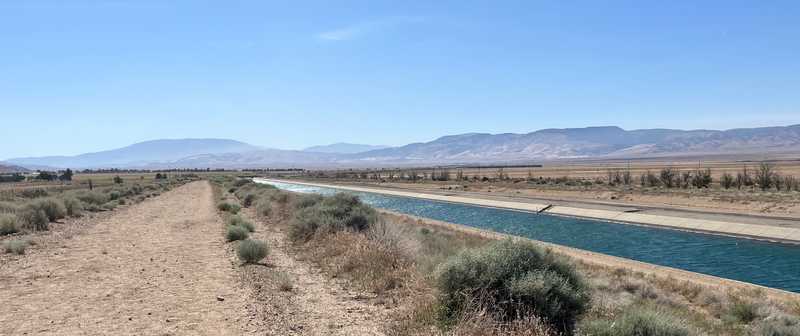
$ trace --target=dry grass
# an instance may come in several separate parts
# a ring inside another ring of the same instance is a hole
[[[478,309],[462,316],[453,329],[442,333],[449,336],[520,336],[556,336],[558,334],[550,329],[542,320],[533,316],[528,316],[508,322],[495,318],[485,309]]]
[[[285,292],[291,292],[294,288],[294,283],[290,275],[284,272],[273,272],[273,282],[277,284],[279,290]]]
[[[343,232],[319,236],[300,247],[308,252],[305,253],[307,259],[311,260],[333,276],[346,278],[351,280],[365,290],[380,294],[407,287],[410,282],[416,281],[411,260],[402,252],[391,247],[382,245],[370,240],[366,236]]]

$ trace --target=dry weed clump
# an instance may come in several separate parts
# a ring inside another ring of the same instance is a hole
[[[800,336],[800,319],[796,316],[782,315],[763,320],[756,325],[753,330],[752,335],[757,336]]]
[[[526,316],[510,321],[499,318],[493,316],[489,307],[482,308],[473,310],[461,316],[453,329],[445,333],[445,335],[452,336],[481,336],[485,335],[500,336],[555,336],[559,334],[550,327],[541,319],[531,315]]]
[[[294,288],[294,283],[290,275],[284,272],[274,272],[273,275],[273,281],[277,284],[280,291],[287,292],[291,292]]]
[[[260,200],[256,202],[256,214],[259,216],[264,217],[266,218],[271,216],[273,211],[272,210],[272,205],[271,201],[267,200]]]
[[[685,327],[685,322],[678,319],[665,312],[656,311],[641,307],[640,308],[631,310],[625,313],[620,317],[614,320],[591,320],[583,321],[579,328],[579,335],[596,336],[687,336],[695,334]]]
[[[314,261],[319,264],[334,276],[346,278],[351,280],[366,290],[378,294],[382,294],[408,286],[408,283],[415,280],[412,261],[403,253],[370,240],[365,235],[357,235],[345,232],[339,232],[328,235],[318,237],[306,244]]]

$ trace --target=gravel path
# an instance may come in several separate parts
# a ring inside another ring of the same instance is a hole
[[[249,333],[242,329],[248,322],[248,295],[238,286],[236,267],[225,248],[220,220],[215,211],[211,185],[204,181],[182,186],[153,199],[123,209],[100,222],[86,233],[65,240],[56,246],[38,249],[32,253],[10,261],[0,269],[0,335],[99,335],[239,335]]]

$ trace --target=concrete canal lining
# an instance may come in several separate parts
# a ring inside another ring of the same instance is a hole
[[[740,223],[734,222],[649,214],[638,212],[628,212],[619,210],[592,209],[567,206],[521,202],[484,199],[451,195],[441,195],[435,194],[340,185],[314,183],[291,180],[271,180],[277,182],[284,182],[319,187],[323,187],[360,192],[364,192],[465,204],[532,212],[593,219],[658,227],[697,232],[725,235],[746,238],[800,244],[800,229],[796,228]]]

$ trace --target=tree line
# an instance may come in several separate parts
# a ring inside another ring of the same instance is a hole
[[[723,189],[752,189],[786,191],[800,191],[800,180],[791,175],[779,173],[772,162],[761,162],[754,168],[743,166],[741,170],[734,174],[726,171],[715,180],[711,168],[699,168],[691,170],[680,170],[669,166],[655,171],[649,170],[635,177],[630,168],[608,170],[605,178],[594,179],[562,177],[534,177],[533,171],[529,170],[526,178],[511,178],[502,167],[493,172],[486,174],[467,176],[462,169],[438,168],[419,170],[412,169],[402,170],[361,171],[307,172],[306,176],[322,178],[384,180],[419,181],[425,180],[434,181],[509,181],[518,182],[525,181],[535,184],[560,184],[580,186],[602,185],[615,186],[629,186],[638,185],[644,188],[664,188],[669,189],[678,188],[682,189],[695,188],[700,189],[709,188],[716,183]]]

